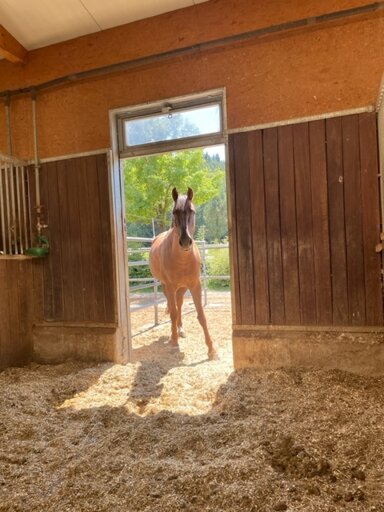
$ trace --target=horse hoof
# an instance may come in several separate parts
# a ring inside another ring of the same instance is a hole
[[[179,350],[179,346],[178,342],[171,339],[170,339],[168,343],[169,347],[170,345],[171,350]]]
[[[179,336],[183,338],[186,338],[186,333],[185,331],[181,326],[178,331]]]
[[[212,349],[212,350],[208,352],[208,356],[209,360],[213,361],[214,360],[218,360],[220,359],[218,353],[217,354],[216,350]]]

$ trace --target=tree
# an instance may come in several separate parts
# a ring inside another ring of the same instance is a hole
[[[174,186],[181,193],[186,193],[188,186],[195,190],[194,203],[198,205],[207,202],[218,194],[219,185],[224,179],[224,172],[221,168],[208,165],[202,149],[193,149],[154,156],[142,157],[126,160],[124,166],[127,218],[129,222],[145,222],[150,223],[153,218],[157,220],[160,231],[167,229],[170,223],[170,214],[173,203],[171,191]]]

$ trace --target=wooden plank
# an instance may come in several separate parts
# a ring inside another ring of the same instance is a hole
[[[293,133],[292,126],[278,127],[278,150],[280,201],[281,235],[281,239],[283,270],[284,287],[285,319],[286,324],[296,325],[300,325],[300,297],[299,280],[296,214],[295,182],[294,169],[293,138]]]
[[[103,251],[102,239],[109,235],[101,229],[100,218],[103,214],[108,217],[109,209],[101,215],[100,207],[97,157],[95,155],[87,157],[85,161],[85,179],[83,193],[87,198],[88,209],[87,214],[88,250],[91,273],[89,276],[91,282],[89,287],[90,295],[85,297],[86,305],[90,310],[90,319],[94,321],[106,321],[104,297],[105,293],[104,287],[103,260],[111,260],[112,254],[110,250]],[[99,277],[96,281],[92,275],[96,272]],[[108,194],[108,189],[103,193]],[[86,270],[84,267],[84,274]]]
[[[313,235],[314,247],[315,290],[316,294],[316,313],[318,325],[328,325],[332,323],[332,294],[331,277],[330,254],[329,232],[328,217],[328,193],[326,159],[325,128],[325,120],[320,120],[309,123],[310,160],[311,178],[312,202]]]
[[[28,52],[4,27],[3,25],[0,25],[0,54],[6,59],[12,62],[17,63],[24,62],[26,58]]]
[[[232,266],[233,282],[231,282],[233,299],[232,302],[233,306],[233,317],[234,323],[241,324],[241,312],[240,297],[239,274],[238,251],[237,223],[236,212],[236,202],[237,198],[236,193],[236,172],[235,151],[238,135],[234,134],[229,136],[228,143],[228,152],[229,160],[228,164],[229,174],[229,193],[231,198],[230,203],[230,217],[232,220],[229,229],[229,242],[231,246]]]
[[[365,325],[366,321],[365,304],[364,256],[363,251],[362,216],[362,206],[360,172],[359,138],[358,119],[357,114],[352,116],[346,116],[342,118],[343,147],[344,181],[345,219],[347,266],[348,298],[348,307],[349,325]]]
[[[382,255],[375,252],[375,247],[380,238],[380,208],[379,185],[378,173],[379,173],[377,142],[377,122],[375,113],[366,113],[359,116],[360,151],[361,173],[362,208],[363,237],[364,259],[364,272],[366,295],[366,325],[383,325],[383,295],[381,281],[381,261]]]
[[[50,201],[52,204],[52,215],[55,208],[54,198],[50,196],[52,192],[48,183],[48,173],[51,171],[54,164],[46,164],[41,167],[39,175],[41,205],[44,205],[42,221],[46,222],[48,226],[41,234],[47,236],[51,241],[53,238],[53,246],[57,243],[59,232],[55,231],[55,226],[51,225],[51,214]],[[44,294],[44,318],[51,320],[55,319],[55,308],[53,288],[53,275],[57,266],[55,261],[53,260],[52,251],[50,255],[42,260],[42,270]],[[37,214],[34,219],[37,223]],[[36,235],[37,237],[37,230],[35,227]]]
[[[294,161],[295,159],[295,180],[297,223],[298,257],[299,265],[300,301],[301,313],[301,322],[304,324],[316,324],[316,305],[313,238],[311,184],[309,150],[309,135],[308,122],[293,126]]]
[[[93,186],[95,175],[92,176],[92,169],[88,174],[89,159],[95,157],[85,157],[87,158],[77,159],[72,161],[76,168],[76,187],[81,198],[78,203],[79,241],[82,274],[81,272],[82,284],[81,290],[75,290],[76,295],[80,293],[82,303],[84,304],[84,315],[83,319],[89,321],[97,319],[96,286],[96,281],[93,276],[98,275],[98,282],[100,282],[100,277],[94,257],[98,254],[95,237],[99,238],[99,233],[92,229],[92,217],[96,209],[94,202],[98,200],[98,194],[95,198],[90,197],[88,188]]]
[[[333,324],[338,325],[348,325],[348,302],[346,240],[345,227],[344,196],[344,188],[343,184],[344,178],[343,164],[341,118],[326,119],[327,161],[328,193],[329,203],[329,225],[331,258],[332,278],[332,296]]]
[[[107,155],[97,155],[96,160],[98,183],[99,209],[98,217],[99,229],[100,234],[99,238],[101,254],[104,256],[100,258],[102,280],[104,319],[107,322],[114,322],[116,319],[116,295],[114,285],[114,275],[113,256],[114,252],[112,238],[111,223],[111,210],[108,174],[109,173]]]
[[[33,346],[32,335],[33,311],[33,275],[32,266],[30,261],[20,261],[18,265],[18,279],[17,300],[18,316],[19,320],[18,331],[18,342],[19,360],[21,364],[28,364],[32,359]]]
[[[62,291],[63,305],[63,320],[73,320],[75,317],[75,310],[74,295],[75,279],[73,269],[73,263],[71,254],[72,236],[68,219],[68,203],[70,205],[67,187],[67,179],[66,172],[67,162],[63,160],[57,162],[57,173],[58,199],[58,206],[60,214],[61,251],[62,273],[63,293]]]
[[[8,260],[0,260],[0,283],[3,283],[0,287],[0,368],[8,366],[12,360],[10,352],[10,332],[9,315],[8,284],[8,279],[7,279],[9,271],[8,264]]]
[[[283,273],[280,226],[279,187],[278,162],[277,128],[271,128],[263,131],[263,155],[265,186],[266,218],[268,262],[269,284],[270,314],[270,321],[274,324],[283,324],[285,320],[283,278]]]
[[[259,324],[269,324],[270,320],[269,301],[268,272],[268,263],[265,200],[265,190],[263,160],[262,131],[248,132],[249,163],[250,179],[251,203],[252,239],[255,296],[255,321]]]
[[[239,277],[240,300],[241,310],[241,323],[255,323],[255,302],[254,295],[252,237],[251,214],[249,165],[248,142],[248,138],[247,134],[237,134],[236,141],[234,151],[235,151],[236,195],[236,208],[237,230]]]
[[[84,263],[82,257],[81,235],[80,222],[80,211],[79,206],[83,199],[82,194],[78,187],[78,174],[81,172],[82,158],[75,158],[66,161],[66,181],[68,202],[65,211],[66,219],[69,225],[70,235],[70,262],[72,269],[73,283],[74,285],[72,290],[74,307],[74,314],[71,320],[82,321],[86,318],[85,308],[86,310],[84,295]]]
[[[58,187],[58,172],[56,162],[48,163],[44,166],[47,192],[46,200],[43,193],[43,204],[46,204],[46,218],[48,226],[47,234],[50,244],[50,252],[49,256],[46,260],[49,265],[51,293],[52,301],[51,315],[55,322],[64,318],[63,293],[62,268],[61,233]],[[49,300],[47,296],[45,300]]]

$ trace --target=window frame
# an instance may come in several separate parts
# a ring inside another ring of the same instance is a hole
[[[129,158],[162,153],[193,148],[223,144],[225,140],[224,135],[224,126],[223,95],[222,91],[189,97],[178,98],[160,101],[155,103],[126,109],[124,112],[118,114],[116,118],[118,139],[118,149],[120,158]],[[125,121],[149,118],[156,116],[164,115],[164,109],[170,108],[169,112],[173,114],[179,113],[215,105],[219,105],[219,131],[212,133],[187,136],[175,139],[130,146],[126,144],[125,127]]]

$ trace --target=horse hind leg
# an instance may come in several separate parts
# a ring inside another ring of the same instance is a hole
[[[178,289],[176,293],[177,315],[177,321],[178,333],[180,337],[185,338],[186,334],[182,324],[182,310],[184,295],[187,289],[186,287],[183,287]]]

